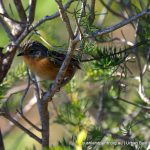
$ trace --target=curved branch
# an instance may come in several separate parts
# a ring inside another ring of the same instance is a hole
[[[34,139],[41,144],[42,140],[34,134],[29,130],[27,129],[17,121],[12,117],[11,117],[8,112],[6,115],[6,112],[4,116],[3,114],[4,117],[13,123],[19,128],[30,136]]]
[[[121,22],[113,26],[108,27],[102,30],[98,30],[92,33],[92,36],[88,36],[90,37],[95,36],[93,37],[97,36],[101,36],[105,34],[109,33],[126,25],[133,21],[134,21],[145,15],[150,15],[150,10],[143,10],[142,12],[137,14],[137,15],[131,17],[125,20],[124,20]]]

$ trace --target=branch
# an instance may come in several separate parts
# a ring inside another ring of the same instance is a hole
[[[45,102],[40,99],[40,91],[39,86],[36,79],[34,75],[32,73],[34,88],[35,94],[37,101],[38,110],[40,118],[42,129],[41,133],[42,135],[42,146],[43,150],[44,148],[48,148],[49,146],[49,115],[48,106],[48,102]]]
[[[42,143],[41,139],[31,132],[31,131],[27,129],[17,121],[12,117],[11,117],[9,113],[6,113],[2,116],[4,117],[13,123],[19,128],[23,131],[34,139],[41,144]]]
[[[54,96],[55,93],[61,86],[62,81],[64,77],[66,71],[68,67],[73,54],[77,43],[76,38],[74,38],[74,34],[71,27],[69,19],[63,7],[62,8],[62,4],[61,2],[56,0],[57,4],[58,3],[60,11],[62,18],[66,25],[71,40],[70,41],[67,53],[65,58],[62,64],[58,73],[54,82],[50,87],[50,90],[46,92],[43,96],[41,101],[51,101],[53,96]]]
[[[145,6],[143,1],[139,0],[138,0],[142,10],[145,9]]]
[[[3,14],[4,14],[3,19],[4,22],[8,25],[9,25],[10,29],[11,29],[11,33],[14,37],[14,39],[16,35],[17,37],[20,33],[22,29],[21,25],[15,22],[11,19],[10,18],[5,9],[3,2],[3,0],[0,0],[0,13]],[[4,17],[5,16],[7,17]]]
[[[25,121],[32,127],[38,131],[41,132],[42,130],[35,125],[28,119],[26,117],[21,111],[20,113],[17,109],[17,111],[24,120]]]
[[[28,21],[30,24],[34,21],[35,15],[36,4],[36,0],[30,0],[29,3],[29,12]]]
[[[126,19],[126,17],[117,12],[110,8],[111,7],[107,5],[103,0],[99,0],[102,4],[105,8],[106,6],[106,9],[116,16],[121,18]]]
[[[95,19],[95,0],[91,0],[91,5],[89,19],[88,17],[89,21],[89,24],[92,25]]]
[[[23,110],[23,113],[16,111],[19,113],[23,115],[24,117],[24,114],[28,113],[33,107],[36,103],[35,98],[34,96],[31,100],[30,98],[30,100],[25,106]],[[35,125],[29,120],[27,118],[23,118],[26,122],[38,131],[41,132],[41,129],[39,128]],[[9,131],[13,128],[15,124],[9,124],[8,128],[5,132],[4,134],[5,136],[8,132],[9,134]],[[22,119],[21,116],[21,115],[16,114],[13,118],[17,121],[21,119]],[[15,93],[11,93],[13,94],[9,95],[9,98],[3,100],[3,103],[7,105],[7,103],[9,100],[10,96],[16,93],[18,93],[19,92],[15,92]],[[0,115],[5,115],[5,112],[8,112],[4,109],[1,109],[0,111]],[[30,122],[32,123],[29,123]]]
[[[149,105],[150,105],[150,97],[149,99],[145,93],[144,87],[141,81],[141,78],[139,81],[139,86],[138,93],[140,97],[143,101]]]
[[[14,36],[13,36],[9,27],[5,21],[3,19],[1,15],[0,18],[0,22],[8,36],[10,40],[14,40]]]
[[[27,17],[24,9],[22,4],[21,0],[14,0],[14,3],[18,12],[18,14],[22,22],[26,22],[27,21]]]
[[[20,100],[20,111],[22,115],[23,113],[23,108],[22,105],[23,107],[23,102],[25,98],[30,87],[30,80],[31,80],[28,68],[26,67],[28,79],[27,86]]]
[[[119,100],[132,105],[143,109],[150,110],[150,107],[139,104],[134,103],[130,101],[124,99],[120,97],[118,98]]]
[[[72,41],[74,39],[74,35],[70,22],[69,18],[66,12],[65,11],[64,6],[63,8],[62,1],[60,0],[54,0],[57,2],[59,9],[60,16],[65,23],[67,29],[70,37]]]
[[[39,26],[46,21],[49,21],[56,18],[60,16],[60,14],[61,13],[57,12],[55,13],[50,16],[46,16],[41,19],[30,28],[30,30],[33,30]],[[67,10],[74,1],[75,3],[75,0],[68,0],[68,2],[63,6],[64,10]]]
[[[61,86],[61,83],[62,81],[68,66],[70,62],[70,61],[75,49],[76,43],[70,42],[70,43],[65,59],[63,62],[61,67],[54,82],[50,88],[51,89],[47,92],[46,93],[44,96],[43,94],[42,101],[49,101],[47,100],[51,101],[52,99],[52,98],[57,91]]]
[[[23,22],[19,21],[16,20],[5,14],[1,13],[0,14],[2,17],[5,17],[9,19],[18,24],[23,24]]]
[[[18,39],[12,41],[7,47],[8,50],[7,51],[5,54],[5,55],[2,61],[2,67],[0,68],[0,72],[3,72],[1,73],[0,74],[0,83],[2,82],[8,71],[11,65],[15,55],[16,51],[19,46],[19,45],[30,32],[27,27],[26,27],[22,33],[18,38]]]
[[[88,39],[90,37],[101,36],[105,34],[109,33],[126,25],[131,22],[136,20],[145,15],[150,15],[150,10],[143,10],[142,12],[125,20],[124,20],[121,22],[113,26],[108,27],[102,30],[98,30],[95,32],[93,32],[91,36],[88,36]]]
[[[87,1],[88,0],[84,0],[81,5],[81,8],[80,13],[78,17],[78,20],[75,12],[74,14],[76,22],[76,28],[74,34],[77,38],[78,34],[82,35],[81,36],[81,39],[85,38],[84,37],[84,36],[80,27],[81,20],[83,16],[85,13],[85,9]]]
[[[8,15],[5,9],[3,2],[3,0],[0,0],[0,12],[6,15],[7,17]]]

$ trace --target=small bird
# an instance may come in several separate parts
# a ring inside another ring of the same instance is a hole
[[[66,55],[53,50],[48,50],[48,48],[44,46],[44,45],[37,41],[28,41],[23,45],[22,50],[17,56],[22,56],[24,61],[29,68],[33,73],[41,78],[41,79],[46,80],[55,80],[55,79],[60,68],[64,60]],[[71,79],[74,75],[77,69],[80,69],[79,61],[75,58],[71,58],[71,60],[66,72],[63,80],[61,84],[61,86],[63,86],[71,80]]]

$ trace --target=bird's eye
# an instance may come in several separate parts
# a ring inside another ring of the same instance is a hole
[[[29,54],[30,57],[33,57],[36,58],[34,57],[39,58],[41,55],[41,51],[37,50],[34,49],[34,50],[31,49],[28,54]]]
[[[30,55],[34,55],[35,54],[35,50],[30,50],[29,53]]]

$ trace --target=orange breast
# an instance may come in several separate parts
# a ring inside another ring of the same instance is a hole
[[[27,56],[23,56],[23,58],[28,67],[32,70],[31,71],[41,78],[45,80],[49,79],[50,80],[55,80],[57,74],[59,70],[60,66],[55,64],[52,62],[50,62],[48,58],[38,58],[36,59],[30,58]],[[67,71],[66,72],[65,77],[71,76],[69,77],[73,76],[74,72],[72,69],[73,68],[68,67]]]

